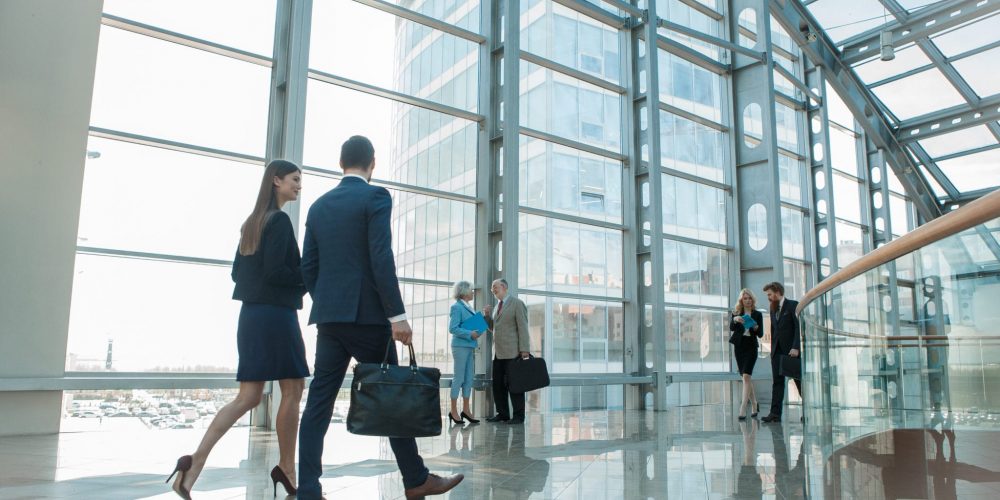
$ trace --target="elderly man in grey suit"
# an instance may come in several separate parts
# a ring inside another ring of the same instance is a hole
[[[497,411],[496,415],[486,420],[490,422],[505,422],[511,424],[523,424],[525,417],[525,393],[510,393],[508,389],[507,374],[513,360],[518,357],[527,358],[529,354],[529,337],[526,306],[522,301],[508,294],[508,282],[502,278],[492,282],[491,290],[498,302],[495,309],[487,305],[483,311],[488,325],[493,333],[494,358],[493,362],[492,379],[494,402]],[[508,396],[512,405],[508,406]]]

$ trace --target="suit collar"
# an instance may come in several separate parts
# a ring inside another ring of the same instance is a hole
[[[342,178],[341,182],[352,181],[350,182],[359,181],[363,182],[366,184],[371,184],[368,180],[361,176],[356,174],[344,174],[343,178]]]

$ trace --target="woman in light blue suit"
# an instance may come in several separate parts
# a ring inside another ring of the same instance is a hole
[[[454,363],[454,376],[451,386],[451,409],[449,416],[453,424],[462,424],[465,419],[474,425],[480,421],[472,417],[470,406],[474,373],[474,350],[477,346],[477,340],[485,332],[469,330],[461,327],[462,322],[476,314],[474,310],[469,303],[474,297],[474,292],[471,284],[465,280],[454,283],[453,296],[455,303],[451,306],[450,313],[449,332],[454,336],[451,344]],[[463,410],[460,414],[457,409],[457,400],[460,388],[463,396]]]

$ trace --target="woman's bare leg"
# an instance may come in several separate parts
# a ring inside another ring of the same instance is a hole
[[[185,474],[183,484],[189,492],[201,472],[212,449],[215,445],[235,423],[241,417],[260,403],[263,390],[264,382],[253,381],[251,382],[241,382],[238,394],[235,399],[219,410],[206,431],[197,449],[192,455],[192,466],[189,472]]]
[[[293,486],[297,486],[295,464],[296,448],[299,420],[299,407],[304,387],[304,379],[298,378],[296,379],[283,379],[278,381],[281,392],[281,398],[276,419],[276,429],[278,440],[280,457],[278,465],[289,479]]]

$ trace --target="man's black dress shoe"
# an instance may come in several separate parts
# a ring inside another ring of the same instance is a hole
[[[510,419],[499,414],[492,417],[487,418],[486,421],[491,423],[504,422],[509,421]]]
[[[507,424],[512,425],[523,424],[526,420],[522,417],[518,418],[514,418],[508,421],[507,420]]]
[[[762,421],[766,423],[778,422],[782,421],[780,416],[773,415],[769,415],[761,419]]]

